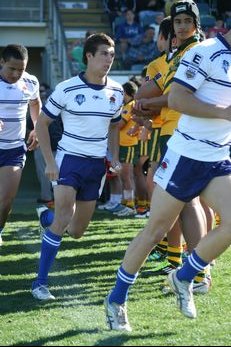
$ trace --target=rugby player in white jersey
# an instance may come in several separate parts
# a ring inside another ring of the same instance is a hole
[[[0,120],[1,124],[0,139],[0,246],[2,243],[2,233],[14,200],[18,190],[22,172],[25,162],[27,150],[33,150],[37,144],[35,132],[33,129],[27,139],[28,149],[25,143],[26,127],[26,117],[29,104],[30,114],[34,127],[40,112],[41,104],[39,93],[39,83],[36,77],[30,74],[25,71],[27,66],[28,58],[28,52],[25,46],[11,44],[7,46],[2,50],[0,64]]]
[[[48,289],[48,274],[51,266],[54,261],[61,243],[62,236],[66,230],[75,238],[80,238],[86,229],[92,217],[96,203],[104,183],[106,170],[105,165],[107,146],[112,156],[111,164],[114,170],[120,169],[119,156],[119,131],[118,124],[123,103],[123,90],[120,84],[107,77],[113,62],[115,52],[114,41],[108,36],[102,33],[90,35],[85,43],[83,54],[83,61],[87,66],[86,71],[81,73],[77,76],[58,84],[43,108],[36,127],[38,138],[46,163],[46,173],[51,181],[55,182],[54,188],[55,214],[46,208],[38,210],[40,222],[45,229],[42,242],[38,274],[32,285],[32,294],[36,299],[43,300],[55,299]],[[62,137],[58,144],[56,158],[53,157],[48,131],[49,124],[57,118],[60,113],[64,129]]]
[[[193,278],[201,271],[214,259],[224,252],[231,245],[231,221],[230,214],[231,192],[231,164],[230,155],[231,133],[231,29],[226,35],[206,40],[196,45],[184,54],[174,77],[168,100],[169,107],[176,110],[182,114],[177,128],[167,144],[168,148],[153,178],[156,183],[155,193],[152,197],[150,216],[145,228],[132,240],[125,254],[122,265],[118,271],[117,280],[112,292],[119,293],[123,300],[119,303],[114,302],[110,303],[108,295],[105,301],[107,319],[112,329],[130,331],[131,329],[127,316],[126,299],[129,288],[135,281],[139,270],[151,250],[162,238],[167,230],[171,228],[186,203],[195,197],[201,195],[204,201],[221,216],[221,224],[206,235],[192,252],[181,268],[173,271],[168,275],[169,282],[176,295],[179,308],[184,315],[189,318],[196,318],[197,314],[193,299]]]

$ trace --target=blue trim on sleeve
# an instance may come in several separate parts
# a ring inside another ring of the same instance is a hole
[[[194,92],[197,90],[197,89],[190,85],[179,79],[174,77],[173,80],[175,82],[186,87]]]
[[[111,123],[116,123],[120,121],[121,119],[121,115],[118,115],[120,116],[116,118],[111,120]]]
[[[53,120],[58,118],[57,117],[57,116],[50,113],[47,108],[43,105],[42,108],[43,113],[47,116],[53,119]]]

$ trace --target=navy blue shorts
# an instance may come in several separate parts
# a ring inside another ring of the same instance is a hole
[[[231,175],[231,161],[229,160],[214,162],[204,162],[188,158],[180,155],[168,149],[161,162],[154,176],[154,181],[170,194],[180,201],[188,202],[199,195],[206,187],[213,178],[221,176]]]
[[[25,164],[26,156],[26,151],[23,145],[21,147],[10,149],[0,149],[0,167],[9,166],[11,166],[23,168]]]
[[[60,164],[60,169],[59,178],[57,182],[58,185],[65,185],[73,187],[77,192],[76,196],[76,200],[89,201],[96,200],[100,197],[105,180],[106,174],[106,167],[104,158],[100,159],[88,158],[65,154]]]

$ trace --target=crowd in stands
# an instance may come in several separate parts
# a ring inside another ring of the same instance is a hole
[[[176,0],[104,0],[104,7],[105,11],[108,15],[111,27],[111,34],[115,40],[116,44],[116,63],[115,68],[121,70],[126,70],[141,71],[143,67],[160,54],[156,45],[156,41],[160,23],[165,16],[169,15],[171,6]],[[215,36],[218,32],[222,33],[226,33],[231,26],[231,1],[223,0],[194,0],[198,5],[200,11],[202,28],[207,38]],[[82,47],[84,43],[84,39],[75,42],[70,51],[70,58],[73,64],[75,73],[85,68],[82,62]]]

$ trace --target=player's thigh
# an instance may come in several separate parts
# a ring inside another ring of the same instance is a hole
[[[88,226],[90,221],[91,221],[93,214],[95,210],[96,202],[95,200],[91,201],[82,201],[78,200],[76,203],[76,207],[75,212],[70,222],[69,227],[71,233],[77,234],[80,236],[82,235]]]
[[[154,234],[156,230],[161,230],[165,231],[165,233],[169,231],[175,222],[179,215],[185,204],[184,202],[179,200],[175,198],[158,185],[156,185],[155,190],[152,196],[150,215],[148,223],[148,227]]]
[[[18,166],[5,166],[0,168],[0,183],[1,181],[0,188],[0,199],[4,199],[9,198],[9,199],[14,198],[17,192],[21,178],[22,173],[22,169]]]
[[[229,223],[231,224],[230,212],[231,196],[231,175],[226,175],[228,176],[223,176],[215,177],[208,185],[202,193],[201,195],[204,201],[216,212],[220,215],[222,222]]]

